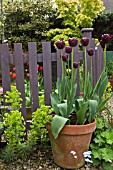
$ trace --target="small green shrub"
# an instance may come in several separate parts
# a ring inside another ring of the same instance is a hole
[[[16,86],[11,86],[11,91],[7,91],[5,97],[5,102],[9,105],[5,107],[8,108],[9,108],[10,111],[10,107],[12,110],[19,110],[20,109],[22,105],[21,102],[22,100],[20,96],[21,96],[21,93],[17,91],[19,90],[16,89]]]
[[[32,123],[30,127],[31,127],[31,130],[29,132],[29,136],[28,141],[34,145],[36,145],[38,139],[39,139],[41,143],[48,141],[47,134],[48,133],[45,127],[46,123],[51,120],[52,116],[50,115],[53,111],[53,108],[49,107],[51,106],[40,105],[40,108],[37,109],[36,112],[35,111],[32,115]]]
[[[103,170],[112,170],[113,168],[113,128],[112,130],[109,124],[103,117],[99,116],[97,116],[97,127],[95,132],[94,133],[92,141],[90,145],[92,152],[92,156],[93,164],[97,166],[102,165]]]

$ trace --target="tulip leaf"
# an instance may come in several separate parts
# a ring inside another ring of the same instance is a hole
[[[108,79],[107,74],[102,81],[100,86],[99,89],[98,93],[99,91],[99,97],[100,99],[103,95],[108,84]]]
[[[88,119],[89,123],[93,122],[95,115],[97,111],[98,102],[95,100],[89,100],[89,118]]]
[[[82,106],[78,111],[76,114],[77,114],[77,124],[83,125],[85,123],[86,117],[86,112],[88,108],[88,102],[85,102]]]
[[[56,115],[52,118],[51,129],[52,127],[52,133],[55,139],[57,138],[60,132],[65,125],[68,120],[69,119]]]
[[[57,104],[61,103],[60,102],[57,94],[52,94],[50,95],[51,99],[51,104],[55,112],[55,114],[60,115],[59,110],[57,106]]]
[[[67,113],[67,100],[65,103],[61,103],[56,106],[59,108],[59,111],[63,117],[68,118]]]

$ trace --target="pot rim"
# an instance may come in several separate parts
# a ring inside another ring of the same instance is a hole
[[[60,130],[59,136],[61,134],[76,135],[85,134],[92,133],[96,128],[96,119],[94,119],[94,122],[88,124],[82,125],[65,125],[61,131]],[[51,122],[47,122],[46,127],[48,130],[49,131],[51,132],[52,131],[51,128]]]

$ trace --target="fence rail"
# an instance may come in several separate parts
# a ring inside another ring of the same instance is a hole
[[[11,86],[10,88],[11,83],[10,78],[10,64],[14,64],[16,69],[16,84],[17,88],[21,94],[22,100],[23,98],[22,105],[22,109],[21,109],[25,122],[26,120],[26,113],[25,96],[24,75],[24,63],[28,63],[29,67],[30,79],[30,86],[31,100],[31,104],[32,112],[37,111],[35,110],[39,107],[38,100],[38,85],[37,72],[36,65],[37,67],[37,62],[41,62],[43,63],[43,67],[44,87],[44,94],[45,102],[46,106],[51,104],[50,99],[50,94],[52,91],[52,62],[56,62],[57,71],[57,75],[60,79],[61,77],[61,70],[60,55],[60,51],[58,50],[57,49],[56,53],[51,53],[51,43],[49,42],[43,42],[42,45],[42,52],[41,54],[37,54],[37,47],[35,42],[29,42],[28,45],[28,53],[29,54],[24,57],[22,49],[22,44],[20,43],[15,43],[14,46],[14,53],[12,54],[9,53],[9,49],[8,44],[0,44],[0,64],[2,72],[2,79],[3,95],[5,95],[6,91],[10,91]],[[98,45],[95,49],[95,43],[93,39],[92,38],[92,30],[90,29],[84,29],[82,30],[84,38],[86,36],[90,39],[89,44],[87,48],[94,48],[95,50],[93,58],[93,82],[92,87],[95,84],[103,68],[103,51],[100,45]],[[74,48],[74,60],[78,62],[83,59],[83,52],[81,51],[80,53],[79,48],[78,46]],[[76,81],[78,86],[77,87],[77,95],[79,95],[80,91],[80,86],[79,82],[80,82],[79,68],[78,67]],[[90,72],[90,56],[87,55],[87,59],[88,69]]]

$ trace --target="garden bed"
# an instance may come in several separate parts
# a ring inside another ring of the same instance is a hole
[[[9,164],[7,164],[0,159],[0,170],[42,170],[40,169],[45,170],[64,170],[64,169],[59,167],[54,163],[52,154],[51,147],[49,146],[45,146],[47,147],[40,147],[36,149],[31,153],[33,154],[30,154],[29,158],[25,159],[18,159],[15,161]],[[102,168],[100,167],[96,168],[91,166],[91,165],[88,167],[86,167],[86,164],[85,166],[77,170],[100,170],[98,169],[102,170]]]

